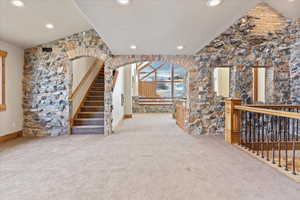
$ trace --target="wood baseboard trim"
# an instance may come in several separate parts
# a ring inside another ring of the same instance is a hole
[[[2,136],[0,136],[0,143],[2,143],[6,142],[10,140],[17,139],[15,138],[22,137],[23,135],[22,129],[21,131],[19,131],[12,133]]]
[[[123,117],[123,119],[128,119],[133,118],[133,115],[131,114],[125,114]]]

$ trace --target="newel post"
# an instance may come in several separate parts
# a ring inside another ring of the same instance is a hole
[[[225,141],[231,144],[235,144],[239,143],[240,139],[240,121],[241,119],[240,112],[234,109],[234,106],[239,105],[241,105],[241,99],[233,98],[229,98],[225,99]]]

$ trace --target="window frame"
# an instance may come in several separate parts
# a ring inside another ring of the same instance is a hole
[[[0,104],[0,111],[5,111],[6,109],[6,100],[5,91],[6,93],[5,88],[6,90],[5,83],[6,82],[5,75],[5,60],[7,56],[8,53],[6,51],[0,50],[0,55],[2,63],[0,63],[0,70],[2,71],[1,75],[2,73],[2,83],[0,83],[0,87],[2,88],[1,90],[2,94],[2,98]]]
[[[158,66],[154,67],[151,65],[155,62],[149,62],[145,64],[144,65],[143,63],[138,66],[137,64],[138,83],[144,82],[155,83],[156,87],[156,93],[157,91],[157,87],[159,83],[162,83],[171,84],[171,86],[170,97],[157,97],[158,99],[162,98],[163,99],[173,99],[185,97],[186,93],[186,85],[185,88],[185,94],[178,96],[175,95],[175,83],[186,83],[186,77],[187,75],[185,70],[185,76],[183,79],[175,80],[175,69],[177,65],[164,62],[159,62]],[[165,66],[169,64],[169,70],[170,76],[168,80],[159,80],[158,76],[159,70]],[[145,70],[146,68],[150,68],[152,69],[148,72],[143,72],[144,68]],[[146,80],[147,78],[151,76],[152,75],[153,76],[153,80]],[[148,96],[150,97],[148,98],[154,98],[152,97]],[[138,95],[140,96],[140,92]]]

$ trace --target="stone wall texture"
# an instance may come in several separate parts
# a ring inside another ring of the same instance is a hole
[[[300,24],[299,21],[296,25],[295,23],[294,31],[296,34],[296,39],[295,37],[296,42],[295,43],[292,47],[292,53],[290,61],[290,65],[291,83],[291,102],[294,104],[300,104],[300,60]]]
[[[230,67],[230,96],[241,98],[244,103],[252,103],[252,67],[266,67],[267,89],[266,99],[267,103],[275,103],[279,104],[288,103],[292,97],[298,103],[300,98],[297,92],[300,87],[299,52],[299,44],[294,45],[297,37],[300,41],[297,27],[294,22],[283,17],[266,4],[259,4],[252,10],[194,55],[184,56],[150,55],[111,56],[109,49],[95,31],[91,30],[73,35],[35,48],[27,49],[25,53],[24,82],[24,135],[49,135],[54,136],[68,133],[70,128],[70,91],[72,80],[70,69],[70,60],[82,56],[92,56],[105,61],[105,134],[109,136],[112,132],[112,102],[113,70],[131,63],[146,61],[161,61],[184,66],[188,72],[187,111],[187,126],[189,133],[194,135],[205,134],[224,134],[224,97],[217,96],[213,89],[213,67]],[[45,52],[42,48],[52,48],[53,52]],[[293,67],[289,68],[290,62]]]
[[[206,64],[211,67],[219,67],[226,66],[231,68],[230,95],[232,97],[242,98],[244,103],[253,103],[252,98],[252,67],[263,67],[267,68],[267,82],[268,83],[266,103],[286,103],[290,100],[289,63],[291,53],[290,49],[294,41],[293,22],[281,16],[266,4],[259,4],[256,8],[252,9],[248,14],[240,19],[232,26],[204,48],[197,54],[207,57]]]
[[[133,96],[132,99],[132,109],[133,113],[173,113],[175,108],[174,107],[173,105],[148,105],[140,104],[138,96]]]
[[[70,95],[71,97],[72,79],[71,64],[70,60],[85,56],[92,56],[104,61],[111,55],[110,51],[103,41],[94,30],[89,30],[89,31],[78,33],[65,38],[41,45],[37,47],[25,50],[24,78],[23,83],[24,98],[23,102],[24,116],[24,127],[23,131],[24,135],[37,136],[44,136],[46,135],[55,136],[69,133],[70,129],[71,105]]]

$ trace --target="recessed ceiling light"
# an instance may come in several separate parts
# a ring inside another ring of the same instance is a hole
[[[137,47],[136,45],[131,45],[130,48],[134,50],[138,48]]]
[[[181,45],[177,46],[178,51],[179,50],[182,50],[184,47]]]
[[[130,0],[117,0],[117,2],[121,5],[128,5],[130,2]]]
[[[53,29],[54,27],[54,25],[49,23],[50,24],[46,24],[45,27],[49,29]]]
[[[296,0],[287,0],[290,2],[294,2]]]
[[[24,7],[24,3],[20,0],[12,0],[11,2],[13,6],[18,7]]]
[[[214,7],[220,5],[222,2],[222,0],[207,0],[207,6]]]

